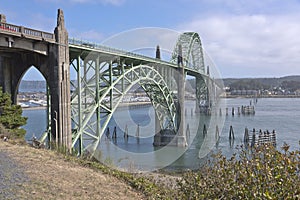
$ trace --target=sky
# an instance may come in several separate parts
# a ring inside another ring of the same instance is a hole
[[[1,0],[0,13],[5,14],[8,23],[24,26],[46,31],[53,32],[56,25],[57,8],[63,9],[69,36],[100,43],[128,31],[148,27],[153,27],[182,32],[188,31],[197,32],[200,36],[204,48],[216,66],[222,78],[255,77],[280,77],[290,75],[300,75],[300,0],[177,0],[162,0],[158,1],[140,0],[21,0]],[[38,79],[38,75],[32,69],[23,79]]]

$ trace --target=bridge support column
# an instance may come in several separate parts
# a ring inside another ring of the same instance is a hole
[[[177,82],[178,94],[178,99],[177,112],[178,110],[177,117],[177,127],[178,129],[176,137],[177,145],[178,146],[183,146],[181,147],[187,146],[186,138],[184,130],[185,126],[185,114],[184,116],[185,108],[184,102],[185,100],[185,75],[183,63],[182,52],[182,47],[183,46],[179,45],[178,54],[178,72],[176,80]]]
[[[160,146],[161,145],[160,142],[160,134],[161,128],[159,119],[157,115],[157,113],[155,113],[155,129],[154,144],[156,144],[156,146]],[[161,55],[159,46],[157,44],[156,53],[156,57],[157,59],[161,59]],[[162,70],[159,66],[157,69],[162,76],[163,76],[162,74]]]
[[[200,99],[201,95],[201,82],[200,77],[196,77],[196,101],[195,105],[196,103],[195,113],[200,113],[200,103],[201,97]]]
[[[3,92],[8,92],[9,94],[13,94],[12,91],[12,84],[11,86],[12,80],[12,73],[11,71],[12,67],[10,61],[10,59],[1,56],[0,59],[0,79],[1,85]]]
[[[50,88],[52,88],[51,95],[51,128],[52,136],[54,136],[57,145],[64,147],[70,151],[72,146],[71,118],[70,97],[70,75],[69,58],[68,35],[67,31],[64,24],[64,18],[63,11],[59,9],[57,19],[57,26],[55,29],[55,38],[57,43],[53,48],[50,54],[49,59],[49,66],[53,67],[53,69],[50,73],[49,82]]]

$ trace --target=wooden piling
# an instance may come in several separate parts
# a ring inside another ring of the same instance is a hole
[[[140,125],[138,124],[136,132],[136,137],[139,138],[140,134]]]
[[[234,139],[235,139],[234,134],[233,128],[231,124],[229,132],[229,140]]]
[[[244,136],[244,143],[248,145],[249,141],[249,136],[248,129],[246,126]]]
[[[106,134],[106,138],[110,138],[110,131],[109,127],[107,127]]]
[[[220,138],[218,125],[216,125],[216,130],[215,134],[216,144],[219,140],[219,138]]]
[[[113,133],[112,138],[116,139],[117,137],[117,132],[116,127],[115,125]]]
[[[186,133],[186,138],[188,143],[189,143],[190,137],[190,131],[189,124],[187,124]]]
[[[219,111],[219,115],[222,116],[222,109],[220,107]]]
[[[207,129],[205,124],[204,123],[203,132],[203,136],[206,136],[207,132]]]
[[[124,138],[127,139],[128,139],[128,128],[127,124],[126,124],[124,132]]]
[[[256,131],[254,127],[253,130],[253,131],[251,143],[251,147],[254,147],[256,139]]]
[[[276,146],[276,134],[275,130],[273,130],[270,136],[271,138],[271,142],[273,146]]]
[[[228,116],[228,108],[226,108],[226,116]]]
[[[234,108],[233,106],[232,108],[232,115],[233,117],[235,113]]]

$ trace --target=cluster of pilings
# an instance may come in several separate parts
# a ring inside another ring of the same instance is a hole
[[[252,131],[252,135],[251,132],[250,134],[248,128],[245,128],[244,137],[243,141],[245,146],[249,147],[247,146],[253,147],[261,145],[270,144],[274,146],[276,146],[276,131],[274,130],[271,132],[267,131],[269,130],[263,131],[261,129],[258,131],[257,132],[254,128]],[[234,135],[234,131],[232,126],[230,126],[229,133],[229,138],[230,146],[232,147],[234,143],[235,136]]]
[[[113,132],[111,136],[110,129],[108,126],[105,133],[106,138],[104,138],[110,140],[110,138],[113,142],[117,142],[117,137],[118,139],[117,132],[117,127],[115,126],[113,130]],[[127,142],[128,142],[128,138],[130,137],[128,133],[128,126],[126,125],[123,133],[124,141]],[[138,140],[139,139],[140,133],[140,126],[138,123],[135,136]]]
[[[252,136],[250,136],[248,128],[245,128],[244,139],[244,144],[248,144],[247,145],[252,147],[267,144],[271,144],[274,146],[276,146],[276,131],[274,130],[271,132],[267,131],[269,130],[263,131],[261,129],[258,131],[257,132],[254,128],[252,131]]]
[[[219,126],[217,125],[216,124],[215,134],[215,138],[216,144],[218,144],[220,136]],[[202,135],[204,138],[207,134],[207,130],[208,132],[206,125],[206,124],[203,125]]]
[[[238,115],[238,116],[245,115],[255,115],[255,106],[250,105],[248,106],[243,106],[243,105],[241,106],[228,108],[227,106],[225,109],[225,115],[228,116],[231,114],[233,116]],[[212,113],[215,113],[217,115],[222,116],[223,114],[222,108],[216,109],[216,111],[214,112],[212,112],[211,108],[210,108],[205,109],[207,110],[200,112],[208,116],[212,115]],[[188,111],[186,109],[185,111],[185,115],[187,115]],[[231,113],[230,112],[231,110]]]
[[[255,113],[255,107],[253,106],[240,106],[242,107],[237,107],[237,109],[234,108],[236,107],[232,107],[231,111],[231,115],[233,116],[236,115],[240,116],[241,115],[254,115]],[[225,111],[226,116],[230,115],[229,114],[229,108],[226,108]],[[222,111],[220,107],[219,113],[220,117],[222,115]]]

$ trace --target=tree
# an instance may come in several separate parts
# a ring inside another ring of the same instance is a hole
[[[26,124],[27,120],[27,118],[22,116],[22,110],[21,106],[12,104],[11,95],[7,93],[3,93],[1,86],[0,89],[0,122],[10,133],[15,134],[12,136],[18,137],[22,137],[24,136],[26,132],[25,130],[20,128],[22,126]]]

